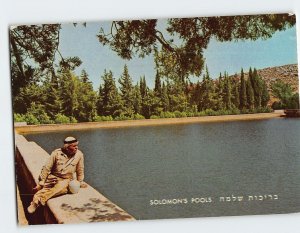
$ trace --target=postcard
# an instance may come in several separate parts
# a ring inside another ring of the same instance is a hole
[[[204,217],[295,213],[300,211],[300,166],[299,162],[300,152],[299,89],[296,29],[296,15],[284,13],[278,14],[152,19],[24,25],[10,26],[10,50],[12,95],[14,122],[16,179],[19,225],[70,223]]]

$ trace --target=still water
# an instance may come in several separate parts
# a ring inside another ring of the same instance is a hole
[[[88,130],[68,131],[52,133],[26,134],[25,138],[36,142],[49,152],[62,145],[62,141],[67,136],[72,135],[79,138],[79,145],[85,156],[85,180],[105,196],[132,215],[137,219],[147,219],[210,216],[300,212],[300,119],[274,119],[269,120],[189,124]]]

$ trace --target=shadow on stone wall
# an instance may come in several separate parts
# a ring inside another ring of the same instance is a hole
[[[130,220],[131,218],[130,216],[119,209],[113,204],[111,202],[107,201],[101,201],[100,199],[96,198],[89,198],[90,202],[85,204],[81,207],[73,207],[68,204],[62,203],[61,208],[65,211],[67,211],[73,214],[76,214],[79,219],[81,214],[85,216],[88,215],[89,222],[110,221],[121,221]]]

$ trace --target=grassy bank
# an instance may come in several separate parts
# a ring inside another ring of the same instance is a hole
[[[145,126],[155,126],[171,124],[183,124],[196,123],[232,121],[255,120],[260,120],[267,119],[276,118],[280,117],[283,113],[282,111],[276,111],[278,112],[266,113],[248,114],[232,115],[212,116],[192,117],[176,118],[154,119],[131,120],[117,121],[95,122],[78,123],[66,124],[57,124],[37,125],[15,126],[16,132],[20,133],[45,132],[55,131],[76,130],[94,129],[107,128],[130,127]]]

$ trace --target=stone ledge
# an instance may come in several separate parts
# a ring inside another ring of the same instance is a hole
[[[88,185],[88,188],[81,188],[78,194],[68,194],[53,198],[48,201],[46,206],[42,211],[38,211],[33,215],[38,215],[32,222],[35,224],[52,223],[83,223],[90,222],[113,221],[124,221],[135,220],[133,216],[132,216],[109,200],[92,187]],[[38,180],[38,177],[42,168],[49,156],[49,154],[34,142],[28,142],[25,137],[16,133],[15,136],[17,173],[17,180],[19,184],[21,197],[29,199],[32,198],[32,189],[36,184]],[[26,201],[25,210],[29,201],[29,200]]]

